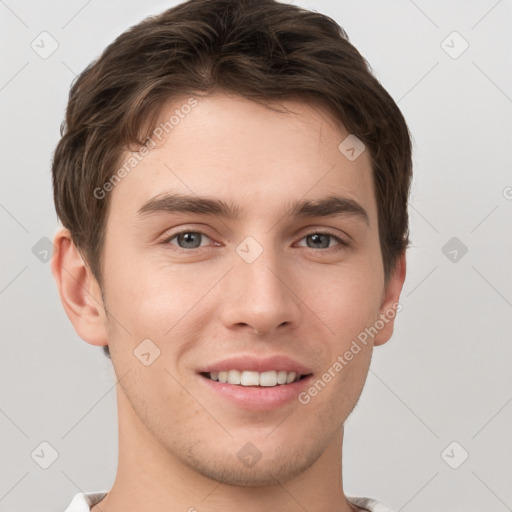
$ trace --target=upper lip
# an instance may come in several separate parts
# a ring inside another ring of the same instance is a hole
[[[231,370],[263,372],[275,370],[279,371],[294,372],[301,375],[307,375],[312,373],[311,369],[287,356],[281,355],[276,355],[263,358],[247,354],[231,357],[212,363],[198,370],[198,373],[207,373]]]

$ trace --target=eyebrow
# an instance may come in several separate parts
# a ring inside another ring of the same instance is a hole
[[[147,201],[138,211],[138,216],[142,217],[158,213],[190,213],[224,217],[231,219],[237,218],[241,212],[240,208],[236,205],[217,198],[184,195],[180,194],[168,193],[156,196]],[[284,210],[288,212],[287,216],[300,217],[322,217],[347,216],[359,218],[369,226],[369,218],[365,209],[353,199],[337,196],[330,196],[319,199],[295,201]]]

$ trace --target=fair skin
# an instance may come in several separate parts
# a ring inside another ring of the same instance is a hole
[[[109,345],[117,380],[119,451],[118,471],[111,492],[91,510],[95,512],[184,511],[262,512],[267,510],[348,512],[357,509],[347,501],[343,490],[341,462],[344,422],[356,404],[367,376],[373,347],[385,343],[393,332],[391,319],[307,405],[295,399],[271,408],[246,407],[212,390],[211,381],[197,372],[204,367],[232,356],[257,357],[285,355],[307,367],[313,383],[349,348],[355,338],[398,302],[405,275],[405,256],[400,257],[386,287],[378,234],[377,211],[368,150],[351,162],[337,148],[347,135],[325,110],[299,101],[282,103],[294,113],[280,113],[242,98],[217,94],[199,99],[196,107],[110,192],[105,241],[102,254],[103,293],[64,228],[57,233],[52,268],[64,307],[79,336],[92,345]],[[138,211],[147,201],[166,192],[219,199],[239,207],[238,216],[230,218],[216,214],[157,211],[139,215]],[[317,200],[334,195],[349,199],[364,209],[367,219],[350,209],[335,216],[296,217],[288,214],[294,201]],[[146,367],[133,352],[147,338],[160,349],[160,356]],[[257,241],[263,252],[250,264],[235,250],[248,236]],[[237,454],[249,442],[262,457],[253,465],[243,463]],[[161,112],[164,121],[184,102],[174,100]],[[173,236],[184,231],[197,234],[187,238]],[[325,234],[314,238],[313,231]]]

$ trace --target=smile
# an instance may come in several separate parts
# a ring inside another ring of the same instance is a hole
[[[242,371],[236,370],[215,371],[200,373],[205,377],[211,380],[234,385],[247,386],[272,387],[293,383],[299,381],[307,375],[301,375],[294,372],[289,372],[282,370],[274,370],[261,372],[253,371]]]

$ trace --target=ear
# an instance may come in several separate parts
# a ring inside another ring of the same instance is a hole
[[[394,323],[395,317],[402,307],[399,303],[400,295],[406,275],[406,258],[404,250],[398,259],[384,291],[383,298],[379,312],[379,318],[376,323],[376,327],[379,327],[378,332],[374,338],[374,346],[378,346],[387,342],[391,337],[393,333]],[[379,325],[377,323],[380,319]]]
[[[93,345],[101,346],[108,344],[107,327],[106,318],[100,286],[85,263],[81,255],[72,240],[69,230],[65,229],[59,229],[54,238],[54,252],[51,262],[51,270],[57,285],[62,304],[66,313],[80,338]]]

